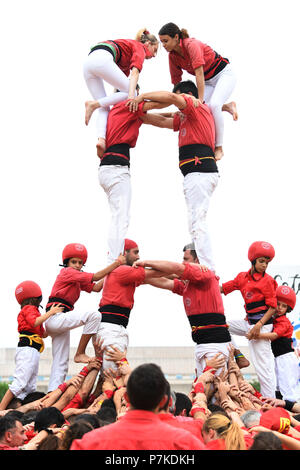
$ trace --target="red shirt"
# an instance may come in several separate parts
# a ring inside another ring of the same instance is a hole
[[[182,95],[188,105],[180,111],[183,115],[183,117],[180,113],[176,113],[173,120],[173,129],[175,132],[179,131],[178,142],[180,147],[193,144],[204,144],[214,149],[215,145],[215,128],[214,119],[210,110],[206,104],[200,104],[197,108],[194,107],[192,99],[185,95]]]
[[[293,332],[294,331],[293,326],[289,319],[285,315],[281,315],[279,316],[275,316],[273,322],[273,330],[272,332],[276,333],[279,337],[283,337],[292,338]]]
[[[40,336],[43,337],[44,332],[44,328],[42,324],[38,326],[34,327],[34,324],[37,318],[41,316],[39,310],[36,306],[30,305],[25,305],[21,310],[17,318],[18,326],[18,332],[27,331]]]
[[[195,436],[201,441],[203,442],[203,438],[201,432],[203,424],[203,420],[199,419],[183,420],[178,420],[175,416],[170,413],[161,413],[159,414],[158,415],[160,420],[165,423],[178,428],[184,429],[190,432]]]
[[[70,450],[200,450],[205,449],[205,445],[198,439],[189,432],[161,422],[158,415],[148,411],[138,410],[129,410],[121,419],[116,422],[94,430],[84,435],[82,439],[77,439],[73,441]]]
[[[145,281],[145,271],[143,267],[133,268],[132,266],[122,265],[117,268],[106,276],[103,287],[102,296],[100,303],[100,308],[104,305],[115,305],[132,309],[134,303],[134,297],[135,289]]]
[[[130,112],[129,109],[125,104],[127,100],[125,100],[113,106],[109,113],[108,117],[106,133],[106,147],[108,148],[113,145],[118,144],[126,143],[132,148],[134,148],[139,134],[139,129],[143,122],[140,118],[140,116],[144,115],[143,107],[144,103],[140,103],[138,110],[134,113]]]
[[[241,272],[232,280],[222,284],[223,291],[225,296],[235,290],[239,290],[241,293],[245,302],[244,306],[247,313],[246,319],[255,323],[257,321],[265,314],[269,307],[277,308],[277,304],[276,293],[277,283],[271,276],[266,273],[262,274],[258,273],[251,274],[251,269],[247,272]]]
[[[83,272],[71,267],[66,268],[62,268],[56,279],[51,291],[50,298],[54,297],[62,299],[68,302],[72,306],[74,306],[75,302],[79,299],[81,291],[84,291],[89,293],[92,291],[94,284],[92,280],[94,273],[87,273]],[[52,302],[48,302],[47,306],[49,306]]]
[[[146,46],[140,42],[135,40],[127,39],[118,39],[113,41],[119,46],[121,52],[121,56],[119,60],[117,55],[117,64],[120,69],[124,72],[126,76],[129,76],[131,68],[135,67],[141,72],[143,65],[143,63],[146,57],[152,57],[152,55]]]
[[[180,46],[182,49],[184,56],[182,56],[174,51],[169,52],[169,65],[171,80],[174,85],[180,82],[182,78],[183,70],[187,71],[190,75],[195,75],[195,69],[202,66],[204,71],[205,81],[213,76],[216,68],[221,60],[225,60],[221,56],[217,55],[217,58],[215,51],[209,46],[194,38],[186,38],[180,40]]]

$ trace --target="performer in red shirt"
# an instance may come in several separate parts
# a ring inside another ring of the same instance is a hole
[[[158,47],[158,41],[154,35],[150,34],[147,30],[143,29],[138,32],[135,40],[127,39],[123,39],[109,40],[101,42],[92,47],[88,56],[84,64],[84,76],[88,89],[93,97],[93,101],[86,101],[86,108],[85,123],[88,124],[94,110],[98,108],[97,125],[98,140],[97,147],[97,153],[100,158],[106,147],[106,126],[107,118],[110,106],[126,99],[130,99],[134,98],[139,76],[142,69],[144,60],[155,57]],[[107,97],[104,85],[104,81],[120,91]]]
[[[245,302],[246,319],[240,320],[232,320],[228,321],[230,331],[232,335],[247,336],[249,340],[249,349],[253,365],[255,369],[260,383],[262,395],[266,397],[274,397],[276,386],[274,358],[272,353],[270,341],[265,339],[258,339],[259,332],[270,333],[273,328],[273,321],[272,317],[275,312],[277,304],[276,293],[277,283],[266,271],[268,264],[275,257],[275,250],[271,244],[263,241],[258,241],[251,244],[248,251],[248,258],[251,263],[251,270],[239,273],[233,280],[223,283],[220,289],[225,296],[235,290],[239,290],[241,293]]]
[[[126,399],[130,404],[130,408],[123,417],[116,422],[97,429],[84,435],[82,439],[77,439],[73,441],[70,450],[200,450],[205,449],[204,444],[189,432],[185,430],[173,427],[161,421],[158,416],[159,409],[165,402],[167,398],[165,394],[166,386],[166,380],[162,371],[156,364],[144,364],[134,369],[129,377],[127,385]]]
[[[236,82],[236,78],[231,65],[228,59],[222,57],[209,46],[194,38],[190,38],[186,29],[180,29],[175,23],[167,23],[159,30],[159,38],[164,48],[169,54],[169,65],[172,83],[175,85],[181,81],[183,70],[195,76],[200,100],[208,104],[214,117],[216,129],[216,138],[214,148],[216,159],[219,160],[223,155],[223,145],[224,123],[222,110],[230,112],[236,121],[238,117],[236,109],[236,104],[232,102],[225,105],[226,101],[233,92]]]
[[[180,110],[172,117],[161,114],[147,113],[147,123],[159,127],[171,129],[179,133],[178,139],[179,149],[179,167],[184,177],[183,187],[188,213],[188,221],[190,234],[195,246],[199,262],[205,265],[214,272],[215,266],[206,220],[207,212],[209,207],[210,199],[218,183],[219,176],[214,151],[215,126],[213,117],[207,105],[199,103],[197,87],[190,81],[184,81],[175,86],[172,93],[163,91],[144,93],[135,99],[136,105],[146,99],[166,106],[174,105]]]
[[[225,368],[229,354],[229,347],[231,340],[225,316],[223,303],[218,284],[218,279],[214,272],[200,265],[194,249],[191,249],[191,245],[184,246],[184,254],[183,263],[178,263],[167,261],[137,261],[134,266],[143,267],[150,267],[166,273],[171,276],[173,274],[179,277],[172,280],[165,277],[158,279],[149,280],[147,283],[159,288],[165,289],[182,296],[185,310],[191,329],[192,338],[195,343],[195,358],[196,362],[197,376],[202,374],[206,366],[206,359],[210,359],[220,352],[226,359]],[[223,369],[219,368],[217,374]]]
[[[126,259],[126,263],[116,269],[106,276],[103,286],[102,297],[100,301],[99,310],[101,314],[101,323],[99,327],[97,337],[103,341],[103,348],[111,345],[117,347],[121,352],[127,350],[129,341],[127,330],[129,319],[134,303],[134,294],[137,287],[142,284],[153,278],[165,275],[158,270],[145,270],[143,267],[135,268],[131,265],[139,259],[139,248],[136,242],[126,238],[124,247]],[[116,364],[112,361],[107,360],[104,355],[103,364],[103,369],[112,368],[117,369]]]
[[[275,370],[277,382],[277,389],[281,398],[292,402],[297,400],[299,396],[299,381],[300,377],[299,370],[299,361],[294,350],[292,338],[293,332],[293,325],[286,315],[294,309],[296,302],[296,295],[293,289],[285,285],[281,285],[276,290],[277,305],[273,323],[273,330],[269,333],[261,333],[258,339],[267,339],[271,341],[271,346],[273,354],[275,358]]]
[[[108,263],[112,263],[124,249],[124,240],[128,229],[130,216],[131,194],[130,153],[130,149],[135,147],[139,134],[140,127],[148,118],[147,111],[152,109],[162,107],[158,103],[146,102],[140,103],[135,113],[130,112],[125,100],[113,106],[108,116],[106,134],[106,149],[102,157],[98,172],[99,182],[104,191],[107,196],[111,214],[111,220],[108,238]]]
[[[70,331],[76,327],[84,326],[82,335],[74,358],[75,362],[88,362],[91,358],[85,354],[85,349],[89,341],[97,332],[101,317],[98,312],[81,312],[74,310],[74,305],[79,298],[82,291],[89,293],[94,292],[98,292],[102,289],[102,284],[101,280],[110,272],[125,262],[125,258],[122,254],[112,263],[105,268],[95,273],[87,273],[82,271],[88,255],[86,247],[79,243],[72,243],[65,246],[62,255],[63,267],[58,275],[52,288],[46,309],[50,308],[53,303],[59,302],[64,308],[63,312],[56,316],[49,318],[45,324],[47,332],[52,337],[52,353],[53,359],[49,383],[49,391],[55,390],[64,380],[67,373],[68,367],[70,343]]]
[[[44,345],[43,338],[47,336],[43,324],[47,319],[55,315],[63,310],[63,306],[53,304],[46,314],[41,315],[39,309],[40,303],[42,299],[42,292],[38,284],[32,281],[23,281],[15,288],[15,296],[18,302],[21,306],[21,310],[17,317],[18,325],[19,340],[15,357],[15,369],[13,381],[9,386],[0,403],[0,410],[5,410],[13,398],[16,397],[22,400],[29,394],[36,391],[36,384],[39,366],[40,353],[44,351]]]

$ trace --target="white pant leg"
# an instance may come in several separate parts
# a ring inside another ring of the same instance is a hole
[[[40,354],[36,349],[28,346],[23,347],[17,347],[16,351],[15,362],[15,368],[14,377],[12,382],[9,386],[10,391],[12,392],[14,396],[22,400],[29,394],[36,391],[36,384],[39,366]]]
[[[197,344],[195,347],[195,358],[197,374],[197,377],[202,374],[206,366],[206,362],[205,359],[210,359],[216,355],[216,354],[221,353],[225,356],[226,362],[225,366],[227,369],[227,365],[229,357],[229,351],[230,341],[225,343],[215,343]],[[219,375],[223,368],[219,368],[216,372],[216,375]]]
[[[255,369],[260,385],[262,395],[266,397],[275,397],[276,384],[275,367],[275,363],[270,340],[249,340],[249,350],[253,366]],[[250,325],[246,320],[231,320],[227,322],[231,335],[245,336],[254,325]],[[272,325],[264,325],[261,329],[261,333],[271,332],[274,326]]]
[[[113,165],[103,165],[99,167],[98,175],[100,184],[107,196],[111,214],[111,218],[108,239],[108,263],[110,264],[124,251],[124,241],[128,229],[130,217],[131,193],[131,180],[129,166]]]
[[[206,103],[209,107],[213,115],[215,123],[216,138],[215,139],[215,146],[222,146],[223,142],[224,128],[224,121],[222,107],[226,102],[232,93],[236,84],[236,76],[230,63],[225,68],[214,77],[205,82],[205,93],[204,98]]]
[[[103,340],[103,346],[116,346],[119,350],[124,351],[128,349],[129,339],[128,334],[126,328],[121,325],[111,324],[112,323],[103,322],[100,326],[96,338]],[[109,368],[117,369],[115,362],[105,359],[105,354],[104,352],[103,365],[103,369],[105,370]]]
[[[94,99],[98,101],[101,106],[97,111],[98,112],[97,121],[97,127],[98,137],[106,138],[106,128],[107,118],[110,106],[124,100],[128,97],[129,85],[129,79],[115,63],[112,56],[108,51],[102,50],[96,50],[87,57],[83,65],[83,72],[87,87]],[[106,96],[104,81],[119,90],[121,92],[111,94],[110,96]]]
[[[210,238],[208,231],[206,220],[207,213],[209,206],[210,199],[218,183],[219,178],[218,173],[203,173],[198,172],[187,174],[184,178],[183,185],[183,189],[187,207],[189,232],[194,243],[197,254],[200,264],[205,264],[210,270],[215,270],[215,266],[213,256]]]
[[[295,401],[299,400],[299,365],[298,360],[294,352],[290,352],[279,356],[275,358],[276,371],[277,385],[280,392],[284,400]]]
[[[96,334],[98,330],[101,320],[101,314],[98,312],[90,312],[82,313],[74,310],[70,312],[61,312],[49,318],[45,323],[45,328],[47,332],[52,338],[52,355],[53,359],[48,389],[51,391],[57,388],[64,380],[67,374],[69,357],[70,343],[70,330],[82,326],[84,326],[82,334]]]

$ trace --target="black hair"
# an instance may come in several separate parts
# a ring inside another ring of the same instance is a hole
[[[39,432],[44,429],[52,425],[56,425],[57,427],[61,427],[65,422],[64,416],[63,415],[61,411],[54,407],[48,407],[43,409],[38,412],[35,418],[35,421],[34,430]]]
[[[186,29],[181,29],[174,23],[170,22],[161,27],[158,34],[161,35],[167,35],[173,38],[178,34],[179,38],[182,39],[190,37]]]
[[[167,397],[167,399],[163,406],[158,410],[160,411],[167,411],[167,409],[168,409],[171,396],[171,389],[170,385],[168,381],[166,381],[166,385],[165,394]]]
[[[87,422],[92,425],[94,429],[99,428],[100,426],[99,418],[98,418],[97,414],[83,413],[83,414],[76,416],[74,420],[74,423],[79,421],[83,421]]]
[[[117,414],[116,410],[111,407],[105,407],[101,406],[100,410],[96,411],[98,412],[96,413],[100,422],[100,427],[104,426],[105,425],[110,424],[117,421]]]
[[[166,387],[166,379],[161,369],[158,365],[151,363],[147,364],[143,364],[135,368],[130,375],[127,384],[127,392],[129,401],[133,408],[143,410],[151,411],[155,409],[165,395]]]
[[[198,259],[197,258],[197,254],[195,248],[194,243],[190,243],[190,244],[185,245],[183,249],[183,253],[184,252],[188,250],[190,250],[190,252],[194,260]]]
[[[183,410],[186,410],[186,416],[189,416],[190,411],[192,407],[192,403],[188,396],[186,394],[179,392],[175,392],[176,397],[176,401],[174,415],[176,416],[180,415]]]
[[[263,431],[264,432],[260,432],[256,435],[255,435],[253,439],[254,441],[252,445],[249,449],[250,450],[284,450],[282,446],[282,444],[280,440],[275,434],[271,432],[267,432]]]
[[[1,417],[0,420],[0,439],[2,439],[7,431],[11,430],[15,428],[17,422],[22,422],[17,417],[11,414],[7,413],[7,414]]]
[[[21,304],[21,308],[22,308],[27,305],[32,305],[38,307],[39,307],[40,304],[42,300],[42,295],[38,297],[31,297],[24,300]]]
[[[176,93],[178,90],[181,93],[189,94],[190,92],[195,98],[199,98],[197,86],[195,84],[192,80],[188,80],[177,83],[173,88],[173,93]]]
[[[28,394],[22,401],[22,405],[24,405],[40,399],[41,398],[42,398],[46,395],[44,392],[36,391]]]
[[[9,409],[13,409],[12,410],[16,409],[20,406],[22,405],[22,400],[16,397],[14,397],[9,403]]]

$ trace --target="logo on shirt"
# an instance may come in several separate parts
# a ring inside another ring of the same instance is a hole
[[[253,297],[253,293],[251,292],[246,292],[245,296],[247,299],[251,299]]]
[[[191,306],[191,299],[190,298],[186,298],[185,301],[184,300],[186,306],[189,307]]]
[[[181,132],[181,136],[184,137],[186,136],[186,128],[182,128],[180,134]]]

